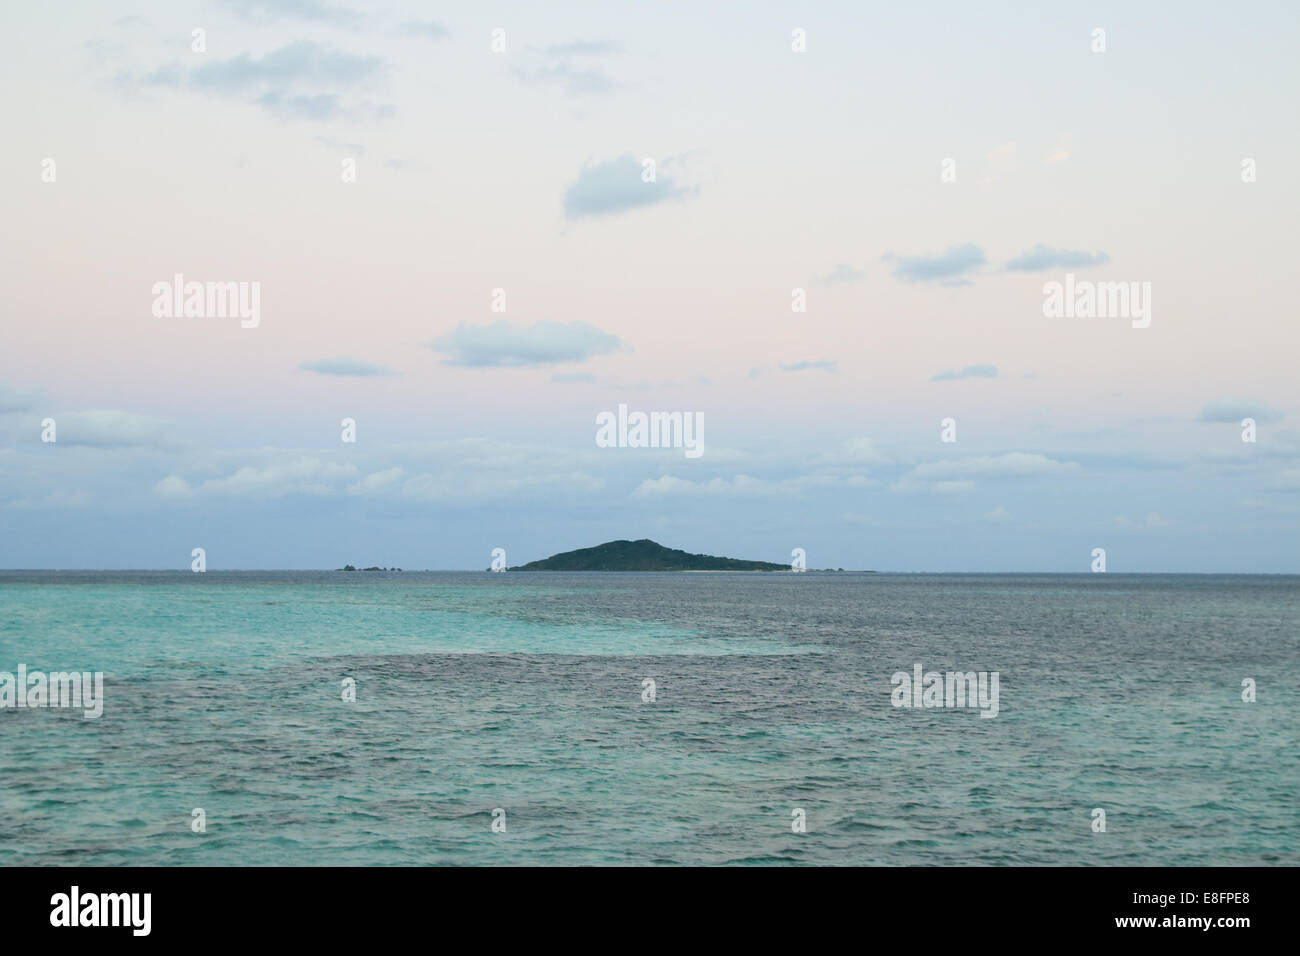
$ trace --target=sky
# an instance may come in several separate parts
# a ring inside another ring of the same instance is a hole
[[[499,547],[512,565],[613,539],[646,537],[688,551],[783,562],[801,547],[811,569],[1088,572],[1102,547],[1108,572],[1300,573],[1300,329],[1295,302],[1300,10],[1286,2],[1105,4],[599,3],[356,4],[339,0],[7,4],[0,16],[0,130],[0,568],[188,568],[201,547],[209,570],[383,565],[414,569],[485,569]],[[596,417],[624,406],[702,421],[703,451],[598,445]],[[236,283],[258,312],[195,315],[159,299],[179,274],[183,283]],[[1051,283],[1132,291],[1121,314],[1047,314]]]

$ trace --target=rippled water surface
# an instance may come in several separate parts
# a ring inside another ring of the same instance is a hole
[[[227,573],[0,572],[0,671],[103,670],[105,713],[96,720],[68,710],[0,709],[0,864],[523,864],[764,863],[879,864],[1300,864],[1300,689],[1300,578],[1292,576],[625,574],[231,572]],[[999,672],[999,714],[891,706],[892,673],[924,669]],[[1092,833],[1092,808],[1106,810],[1106,833]],[[205,810],[207,833],[191,832],[192,809]],[[806,812],[807,833],[791,832],[793,809]],[[492,809],[505,809],[506,833],[492,832]],[[356,680],[356,703],[342,701],[343,678]],[[1258,700],[1242,702],[1244,678],[1256,681]],[[656,701],[642,703],[644,679],[655,680]]]

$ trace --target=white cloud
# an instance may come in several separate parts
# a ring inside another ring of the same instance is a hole
[[[164,498],[175,499],[184,499],[193,497],[194,491],[184,479],[176,475],[169,475],[156,483],[152,489],[154,494]]]
[[[1071,474],[1080,470],[1079,463],[1058,461],[1036,453],[1012,452],[1001,455],[969,457],[921,464],[913,469],[908,477],[924,479],[942,479],[956,477],[1026,477]]]
[[[355,494],[364,495],[387,490],[395,486],[405,473],[401,467],[394,467],[366,475],[363,479],[349,486],[347,490],[349,494]]]
[[[1157,512],[1152,511],[1142,520],[1135,520],[1122,516],[1117,516],[1111,520],[1117,527],[1129,530],[1151,529],[1169,525],[1170,521]]]
[[[88,410],[79,412],[66,412],[52,415],[56,422],[57,444],[65,446],[77,445],[101,448],[143,448],[173,449],[179,446],[178,433],[173,423],[166,419],[117,410]]]
[[[780,480],[769,480],[746,475],[737,475],[730,479],[715,477],[707,481],[693,481],[665,475],[658,478],[643,480],[631,494],[637,498],[651,498],[682,495],[745,497],[772,497],[791,498],[800,497],[809,489],[860,488],[874,486],[876,482],[862,475],[839,476],[835,475],[815,474]]]

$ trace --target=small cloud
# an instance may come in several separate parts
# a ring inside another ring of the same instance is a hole
[[[834,373],[838,371],[838,363],[834,361],[824,360],[817,361],[804,361],[787,364],[782,364],[779,366],[782,371],[791,372],[795,372],[813,370],[820,370]]]
[[[401,467],[393,467],[388,469],[372,473],[347,487],[347,493],[355,495],[362,495],[373,494],[396,488],[397,484],[403,477],[405,473]]]
[[[857,281],[865,277],[865,271],[841,262],[836,265],[830,273],[816,278],[814,282],[819,285],[828,286],[839,284],[845,284]]]
[[[166,499],[179,500],[190,498],[194,496],[194,489],[182,478],[175,475],[170,475],[157,482],[153,487],[153,494]]]
[[[255,57],[243,53],[227,59],[211,61],[188,71],[174,64],[162,66],[140,79],[124,76],[119,78],[118,85],[129,90],[139,87],[182,88],[198,92],[232,97],[259,106],[281,119],[323,120],[352,115],[375,118],[391,115],[393,107],[344,98],[343,91],[363,85],[382,75],[389,66],[384,58],[337,51],[309,41],[300,41]]]
[[[888,490],[895,493],[927,493],[939,495],[949,495],[966,494],[972,492],[976,489],[976,481],[969,479],[930,481],[923,481],[909,475],[894,482]]]
[[[1013,515],[1002,506],[998,506],[983,515],[983,520],[994,523],[1000,523],[1012,520]]]
[[[547,55],[560,57],[575,56],[595,56],[620,54],[624,52],[622,45],[612,41],[587,41],[577,40],[569,42],[551,45],[543,48],[542,52]]]
[[[985,364],[978,364],[965,367],[959,370],[948,369],[932,375],[931,381],[946,381],[970,378],[998,378],[998,370],[996,366]]]
[[[1077,135],[1071,131],[1066,131],[1059,136],[1052,150],[1048,155],[1046,162],[1052,164],[1063,162],[1071,158]]]
[[[326,375],[350,377],[369,377],[393,375],[393,371],[384,366],[346,358],[336,358],[311,361],[300,363],[298,369]]]
[[[882,261],[894,263],[893,275],[899,280],[907,282],[940,282],[945,285],[965,285],[972,284],[969,279],[960,278],[962,274],[976,269],[985,263],[985,256],[982,248],[970,243],[951,246],[942,253],[931,256],[897,256],[890,254],[883,257]]]
[[[1171,523],[1157,512],[1151,511],[1142,521],[1136,521],[1123,516],[1117,516],[1111,520],[1117,527],[1128,530],[1135,530],[1150,529],[1169,525]]]
[[[39,398],[39,393],[35,390],[25,390],[13,388],[0,383],[0,414],[25,411],[34,408]]]
[[[560,86],[568,96],[596,95],[608,93],[618,88],[619,84],[601,69],[592,67],[575,67],[566,61],[530,69],[519,67],[514,71],[520,81],[529,86]]]
[[[986,155],[986,159],[991,163],[995,165],[1004,165],[1013,163],[1016,155],[1017,147],[1015,142],[1009,142],[999,146]]]
[[[446,28],[434,21],[408,21],[401,24],[400,31],[408,35],[421,37],[436,40],[446,38],[449,34]]]
[[[1001,455],[968,457],[920,464],[913,469],[910,475],[916,478],[937,479],[955,477],[1026,477],[1069,474],[1079,471],[1079,463],[1054,460],[1037,453],[1012,452]]]
[[[1017,145],[1013,142],[1008,142],[994,149],[985,155],[985,174],[980,183],[987,187],[995,183],[1001,175],[1011,173],[1016,169],[1017,151]]]
[[[843,477],[831,475],[812,475],[777,481],[764,479],[742,474],[729,479],[718,477],[705,481],[692,481],[666,475],[656,479],[644,479],[632,493],[632,497],[642,499],[684,495],[769,498],[802,498],[810,491],[822,492],[831,488],[858,489],[870,486],[874,483],[860,474]]]
[[[888,465],[894,461],[875,446],[873,440],[868,437],[858,437],[844,441],[838,449],[822,454],[821,459],[825,464]]]
[[[1257,510],[1261,510],[1279,514],[1293,514],[1300,513],[1300,505],[1290,504],[1249,497],[1242,502],[1243,507]]]
[[[656,182],[644,182],[642,176],[643,166],[630,151],[613,160],[584,166],[574,183],[569,186],[563,197],[564,216],[569,220],[618,214],[640,207],[677,199],[690,198],[698,193],[698,188],[678,186],[674,178],[667,174],[668,161],[661,163],[656,172]]]
[[[1009,261],[1006,266],[1007,271],[1042,271],[1057,268],[1082,268],[1103,264],[1109,261],[1109,256],[1103,252],[1090,253],[1079,250],[1055,249],[1040,243],[1021,255]]]
[[[71,412],[55,415],[58,445],[76,445],[106,449],[117,448],[153,448],[168,449],[176,447],[171,421],[119,410],[89,410],[81,412]]]
[[[568,96],[598,95],[611,92],[621,85],[601,68],[590,63],[576,64],[575,59],[598,57],[623,53],[621,45],[607,41],[588,41],[578,40],[544,47],[539,51],[534,48],[528,51],[533,58],[540,57],[546,61],[534,66],[520,66],[515,68],[515,74],[520,81],[529,86],[559,86]]]
[[[1206,404],[1199,413],[1197,421],[1203,423],[1228,423],[1239,424],[1245,418],[1251,418],[1260,423],[1267,423],[1279,421],[1283,417],[1282,413],[1256,400],[1225,398]]]
[[[502,320],[490,325],[474,326],[463,323],[450,333],[431,344],[434,349],[451,355],[443,364],[470,367],[528,367],[573,362],[582,362],[598,355],[614,353],[624,346],[617,336],[604,332],[585,322],[577,321],[567,323],[539,322],[530,327],[514,326]]]
[[[364,17],[355,11],[314,0],[221,0],[222,5],[226,6],[245,19],[252,21],[270,22],[285,19],[294,19],[331,24],[338,26],[356,27],[364,22]]]
[[[596,379],[591,373],[579,372],[571,373],[559,373],[552,375],[551,380],[557,383],[594,383]]]
[[[195,88],[219,92],[242,92],[269,85],[274,86],[297,83],[352,85],[372,78],[385,68],[386,62],[382,57],[361,55],[339,51],[308,41],[300,41],[271,51],[260,57],[251,57],[246,52],[225,60],[217,60],[199,67],[191,73],[191,83]]]
[[[304,457],[260,467],[251,466],[243,467],[227,477],[206,480],[193,492],[204,496],[215,495],[221,496],[274,498],[289,494],[298,494],[318,496],[336,494],[338,483],[355,477],[358,472],[356,465],[350,462],[343,463],[323,462],[318,458]],[[168,490],[180,491],[179,485]]]
[[[958,494],[972,492],[976,486],[975,480],[956,480],[954,481],[938,481],[931,484],[931,491],[936,494]]]
[[[1288,468],[1279,473],[1270,484],[1273,489],[1286,490],[1300,489],[1300,468]]]
[[[364,145],[342,141],[332,137],[320,136],[316,136],[313,140],[337,151],[354,154],[359,156],[365,153]]]

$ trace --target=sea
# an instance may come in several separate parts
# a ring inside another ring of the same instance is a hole
[[[103,672],[101,716],[73,707],[0,707],[0,865],[1295,865],[1300,863],[1300,577],[1279,575],[411,572],[0,572],[0,672]],[[946,693],[946,673],[996,675],[996,713]],[[928,700],[898,678],[934,673],[942,686]]]

